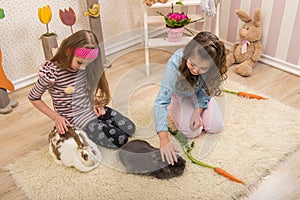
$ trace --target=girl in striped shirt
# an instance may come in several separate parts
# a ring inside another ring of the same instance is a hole
[[[133,122],[115,110],[106,106],[111,100],[108,83],[104,71],[104,69],[99,57],[99,50],[97,37],[91,31],[85,30],[81,30],[76,32],[67,38],[61,43],[60,47],[55,55],[50,61],[46,61],[39,69],[39,78],[29,93],[28,98],[35,107],[55,122],[55,127],[60,134],[64,134],[68,130],[68,126],[74,125],[85,130],[90,138],[97,144],[105,147],[112,148],[120,147],[128,141],[128,137],[132,135],[135,131],[135,126]],[[47,89],[52,99],[53,109],[51,108],[42,100],[42,96]]]

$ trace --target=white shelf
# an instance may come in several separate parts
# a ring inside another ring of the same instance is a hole
[[[166,3],[155,3],[151,6],[147,6],[150,8],[154,8],[167,7],[171,7],[172,2],[173,4],[173,6],[180,6],[175,4],[175,3],[179,1],[177,0],[170,0]],[[202,0],[182,0],[184,1],[180,1],[186,6],[189,6],[200,5],[201,1]]]
[[[156,8],[162,8],[167,7],[171,8],[173,2],[173,7],[177,7],[181,5],[174,4],[179,0],[169,0],[166,4],[160,3],[156,3],[151,6],[147,6],[146,4],[143,5],[144,13],[143,18],[144,16],[144,36],[145,56],[146,74],[148,77],[150,73],[149,54],[149,48],[152,47],[182,46],[188,43],[192,38],[193,37],[183,37],[182,41],[178,42],[169,42],[168,43],[167,38],[156,38],[150,39],[148,33],[149,35],[149,24],[164,24],[164,17],[159,15],[155,16],[149,16],[148,14],[148,10],[152,10]],[[201,0],[182,0],[181,2],[186,6],[194,6],[199,5],[201,4]],[[204,16],[201,14],[195,14],[187,13],[189,17],[193,20],[196,20],[201,18]],[[203,22],[205,20],[203,19],[199,21]]]
[[[163,16],[148,16],[147,18],[148,24],[163,24],[165,23],[164,18]],[[190,14],[188,15],[191,19],[191,21],[196,20],[202,18],[203,18],[202,20],[199,20],[199,22],[204,22],[203,14],[202,16],[202,14]]]
[[[182,41],[178,42],[169,42],[168,43],[167,38],[157,38],[149,39],[148,42],[148,46],[150,47],[154,47],[171,46],[181,46],[186,44],[193,38],[191,37],[183,37]]]

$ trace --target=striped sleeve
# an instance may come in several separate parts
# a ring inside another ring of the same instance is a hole
[[[55,82],[56,78],[57,70],[56,66],[51,63],[48,60],[44,65],[39,68],[39,72],[38,75],[39,75],[38,79],[31,90],[30,91],[28,97],[28,99],[33,101],[36,100],[41,100],[41,98],[45,91]]]

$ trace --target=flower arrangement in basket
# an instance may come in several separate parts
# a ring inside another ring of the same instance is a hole
[[[190,24],[191,20],[192,19],[187,16],[189,15],[184,14],[184,12],[179,13],[179,12],[172,12],[170,13],[164,17],[166,24],[167,27],[170,28],[180,28],[185,26],[189,24]]]
[[[182,36],[185,28],[188,31],[193,34],[192,32],[185,27],[186,26],[191,23],[193,23],[197,21],[204,19],[202,18],[195,20],[192,21],[190,17],[186,14],[183,12],[174,12],[174,6],[172,2],[171,7],[171,12],[166,15],[162,14],[163,13],[157,12],[157,13],[163,16],[165,21],[168,33],[168,41],[171,42],[179,42],[182,40]],[[174,3],[177,5],[183,6],[184,5],[181,1]]]

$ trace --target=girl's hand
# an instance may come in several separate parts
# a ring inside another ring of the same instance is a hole
[[[202,122],[200,116],[202,112],[203,109],[201,108],[196,108],[193,113],[191,118],[190,127],[192,130],[196,130],[200,128],[202,124]]]
[[[103,106],[94,106],[94,109],[97,117],[99,117],[106,114],[106,112]]]
[[[36,108],[47,116],[52,120],[55,122],[55,126],[57,131],[61,134],[64,134],[67,130],[68,132],[68,127],[66,126],[70,126],[70,124],[68,120],[53,110],[42,100],[34,100],[36,101],[31,101],[31,102]]]
[[[57,133],[64,134],[68,131],[68,126],[70,126],[70,125],[69,121],[65,118],[61,116],[58,113],[57,116],[56,115],[54,122],[55,120],[55,124],[56,130],[59,132]]]
[[[174,165],[174,161],[177,162],[177,157],[176,155],[179,151],[175,149],[173,145],[171,143],[168,138],[167,132],[161,132],[159,133],[160,141],[160,151],[162,160],[164,163],[166,159],[168,163],[169,164]]]

